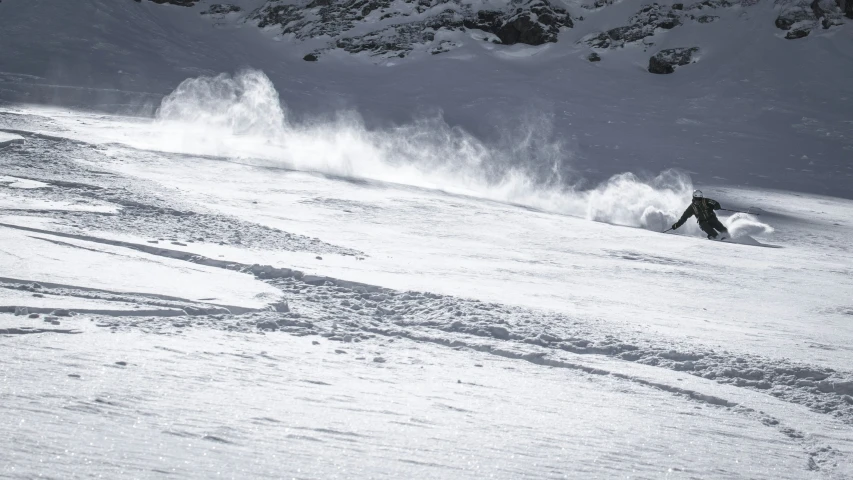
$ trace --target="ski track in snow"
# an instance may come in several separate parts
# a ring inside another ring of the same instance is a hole
[[[240,411],[234,421],[212,421],[230,408],[214,399],[199,400],[192,390],[223,388],[231,395],[245,388],[270,402],[287,401],[268,392],[289,391],[295,409],[328,408],[366,401],[348,377],[330,373],[335,367],[317,368],[318,363],[346,363],[339,368],[373,385],[397,381],[374,369],[400,369],[400,375],[416,375],[411,366],[431,365],[439,372],[465,373],[465,388],[499,389],[485,395],[519,414],[499,392],[501,374],[481,374],[467,363],[498,365],[520,372],[505,375],[522,384],[525,374],[545,380],[528,388],[565,396],[559,382],[573,386],[570,394],[586,398],[582,384],[607,384],[597,395],[628,391],[657,398],[670,396],[675,410],[711,409],[714,421],[750,424],[758,436],[766,435],[797,446],[796,460],[750,458],[750,471],[715,470],[714,458],[667,472],[673,476],[776,478],[798,478],[810,470],[835,479],[850,474],[851,439],[845,434],[853,423],[853,373],[841,364],[832,366],[709,346],[697,341],[635,329],[614,320],[443,294],[390,288],[205,254],[212,248],[295,252],[306,257],[328,255],[359,263],[372,253],[258,224],[195,202],[176,188],[120,173],[130,159],[119,148],[86,143],[26,130],[47,120],[2,113],[0,123],[24,140],[0,149],[2,167],[0,232],[35,250],[1,247],[0,259],[23,265],[64,248],[117,257],[132,256],[171,268],[191,267],[250,276],[282,294],[259,293],[251,306],[228,305],[213,298],[184,298],[172,292],[132,292],[119,282],[115,287],[77,285],[26,276],[39,273],[26,268],[0,277],[0,333],[5,350],[4,373],[17,387],[3,394],[6,418],[40,417],[60,409],[69,419],[49,421],[62,434],[94,439],[98,429],[68,430],[66,424],[100,417],[116,423],[123,417],[143,426],[141,445],[162,441],[186,454],[217,450],[228,459],[251,446],[251,461],[240,474],[259,475],[275,471],[268,462],[294,451],[278,450],[266,435],[299,451],[297,463],[308,477],[328,477],[335,468],[349,468],[341,476],[361,476],[362,443],[384,450],[397,441],[397,433],[375,432],[349,414],[321,427],[297,417],[279,418],[248,397],[243,400],[252,410]],[[409,429],[447,429],[458,416],[496,438],[496,452],[520,454],[512,444],[560,445],[572,429],[546,428],[544,421],[568,407],[552,396],[529,398],[539,409],[538,430],[509,442],[501,432],[534,427],[505,423],[510,414],[491,413],[468,394],[372,393],[389,397],[372,401],[366,411],[380,423],[395,417]],[[489,468],[503,478],[556,476],[566,472],[594,476],[616,472],[651,477],[661,476],[660,465],[631,465],[630,455],[622,452],[601,467],[567,466],[547,451],[539,461],[525,458],[474,468],[464,455],[448,458],[437,448],[416,454],[397,449],[377,455],[409,466],[380,469],[379,475],[476,476]],[[155,376],[177,369],[163,380],[169,388],[184,389],[204,411],[161,410],[163,396],[137,376],[126,390],[110,386],[117,374],[154,363],[138,376]],[[639,265],[684,269],[698,266],[682,258],[631,249],[602,248],[601,258],[623,262],[627,270]],[[16,461],[29,454],[35,432],[0,422],[0,432],[14,445],[3,468],[8,475],[26,477],[35,473]],[[162,470],[152,467],[142,450],[127,450],[136,476],[151,476],[164,472],[203,477],[223,467],[215,459],[194,473],[176,463],[181,454],[168,454]],[[84,442],[74,448],[97,473],[117,474],[110,450],[87,449]],[[38,373],[53,378],[63,374],[48,371],[57,360],[68,371],[61,394],[46,394],[44,385],[20,380]],[[410,418],[401,404],[426,401],[450,417]],[[343,452],[328,465],[311,461],[311,444],[328,444]],[[372,205],[318,198],[304,201],[332,208],[371,211]],[[64,460],[52,460],[57,476],[79,474],[67,453]],[[835,305],[822,313],[831,316],[850,315],[852,305]],[[62,457],[56,437],[38,455]],[[134,150],[135,160],[144,164],[160,154]],[[324,353],[307,353],[309,339],[325,346]],[[109,434],[119,443],[130,441],[124,430]],[[126,359],[135,354],[147,360],[137,364]],[[48,336],[60,333],[72,334],[67,341]],[[85,381],[97,382],[98,388],[75,386]],[[597,436],[580,434],[579,438],[595,443]],[[122,346],[110,345],[109,337],[122,339]],[[280,344],[306,350],[301,356]],[[189,376],[191,387],[177,385]]]

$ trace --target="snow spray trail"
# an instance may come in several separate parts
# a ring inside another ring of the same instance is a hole
[[[413,123],[384,130],[369,130],[355,112],[342,112],[331,118],[298,123],[288,121],[286,113],[270,80],[260,71],[245,71],[233,76],[201,77],[187,80],[163,101],[157,112],[157,123],[162,127],[153,140],[156,148],[179,152],[241,158],[251,162],[262,162],[291,169],[415,186],[522,204],[550,210],[574,212],[582,209],[560,176],[561,162],[569,156],[558,142],[548,142],[536,137],[544,130],[535,125],[527,125],[520,129],[510,148],[490,148],[460,128],[451,127],[439,117],[417,119]],[[550,165],[547,175],[534,175],[523,166],[512,166],[521,155],[531,157],[521,165]]]
[[[561,143],[550,139],[550,128],[534,121],[523,122],[503,145],[487,145],[460,128],[450,126],[439,117],[418,119],[410,124],[383,130],[369,130],[355,112],[343,112],[333,118],[298,123],[289,121],[272,82],[261,71],[247,70],[233,76],[225,74],[188,79],[162,101],[148,148],[185,153],[228,157],[298,170],[422,187],[532,207],[548,211],[582,217],[596,221],[662,231],[674,221],[689,200],[693,186],[688,174],[668,170],[653,178],[644,180],[631,173],[620,174],[592,189],[580,190],[573,186],[574,179],[562,177],[572,153]]]

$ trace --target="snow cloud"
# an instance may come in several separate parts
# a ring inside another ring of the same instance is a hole
[[[355,111],[339,112],[335,117],[297,122],[289,121],[277,91],[263,72],[248,70],[234,74],[188,79],[163,101],[157,112],[151,148],[184,153],[238,158],[248,163],[433,189],[526,206],[547,211],[582,217],[595,221],[662,231],[674,222],[689,200],[693,185],[688,174],[670,170],[648,180],[631,173],[619,174],[591,190],[574,187],[576,179],[564,178],[572,152],[553,137],[548,121],[534,118],[522,121],[497,145],[487,145],[462,129],[448,125],[440,115],[418,119],[408,124],[380,130],[368,129]]]

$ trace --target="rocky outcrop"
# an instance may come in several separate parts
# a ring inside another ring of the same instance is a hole
[[[361,36],[340,38],[335,42],[335,46],[350,53],[358,53],[365,52],[372,56],[382,56],[389,57],[394,56],[402,58],[414,49],[415,45],[432,43],[435,39],[436,30],[428,26],[426,22],[415,22],[395,26]],[[453,29],[454,22],[448,21],[445,25]],[[452,12],[447,14],[452,15]]]
[[[707,24],[708,23],[712,23],[716,21],[721,17],[717,16],[709,15],[704,15],[702,16],[696,17],[695,20],[699,23]]]
[[[552,5],[543,0],[528,2],[525,8],[517,9],[514,14],[498,11],[480,11],[472,18],[465,19],[463,24],[466,28],[482,30],[496,35],[503,44],[510,45],[518,43],[537,45],[556,41],[561,27],[573,27],[572,19],[566,10]]]
[[[648,72],[656,74],[669,74],[674,73],[676,67],[686,65],[694,62],[694,54],[699,51],[699,47],[693,47],[689,48],[676,48],[663,50],[650,58]]]
[[[594,48],[615,48],[623,46],[627,43],[637,42],[647,37],[653,36],[658,28],[666,30],[674,28],[682,23],[679,13],[671,7],[654,3],[645,6],[629,19],[628,25],[614,28],[607,31],[587,36],[581,41]]]
[[[598,53],[592,52],[587,56],[588,61],[593,62],[597,62],[601,61],[601,57]]]
[[[811,29],[794,29],[790,31],[785,35],[785,39],[796,39],[803,38],[809,35]]]
[[[580,41],[588,46],[598,49],[618,48],[630,43],[642,42],[647,46],[654,45],[648,39],[661,31],[676,28],[690,21],[706,24],[720,20],[720,16],[712,13],[721,9],[737,7],[742,8],[755,5],[759,0],[704,0],[686,6],[680,3],[666,6],[655,3],[645,5],[629,19],[626,25],[588,35]],[[776,26],[787,32],[784,38],[793,39],[807,37],[811,30],[819,27],[826,29],[842,24],[841,18],[846,8],[850,9],[853,16],[853,0],[777,0],[778,4],[782,5],[780,14],[776,21]],[[596,0],[589,8],[601,8],[612,3],[608,0]]]
[[[783,30],[791,30],[793,26],[805,21],[814,21],[815,19],[811,11],[799,6],[784,9],[775,22],[776,27]]]
[[[776,27],[787,32],[784,37],[788,39],[797,39],[807,37],[812,30],[819,28],[826,29],[843,24],[842,16],[843,12],[839,3],[829,0],[822,1],[818,0],[798,0],[785,5],[775,21]]]
[[[686,11],[699,11],[711,9],[716,9],[732,7],[740,4],[740,1],[728,0],[705,0],[700,2],[694,3],[686,7]]]
[[[230,13],[234,13],[242,11],[241,7],[236,5],[228,4],[213,4],[205,11],[201,12],[202,15],[225,15]]]
[[[392,4],[391,0],[313,0],[301,6],[279,0],[271,0],[249,16],[261,28],[279,27],[281,33],[291,35],[299,39],[330,37],[329,48],[339,48],[351,53],[365,53],[372,56],[391,57],[404,57],[417,48],[433,54],[448,52],[459,45],[444,39],[436,40],[438,31],[459,31],[475,29],[494,35],[493,42],[509,45],[519,43],[533,45],[556,42],[561,28],[571,28],[574,24],[567,10],[551,4],[548,0],[511,0],[501,10],[476,10],[463,0],[398,0]],[[412,7],[407,9],[399,8],[401,2]],[[357,35],[350,34],[357,30],[361,32]]]
[[[252,18],[260,28],[265,28],[274,26],[281,27],[281,34],[291,34],[300,39],[313,38],[326,35],[332,37],[337,36],[354,28],[358,22],[370,20],[371,13],[389,8],[391,4],[391,0],[345,0],[341,1],[321,0],[313,0],[306,5],[297,5],[289,2],[285,3],[278,0],[272,0],[253,13]]]

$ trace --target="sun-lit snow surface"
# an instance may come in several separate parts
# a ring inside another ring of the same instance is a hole
[[[4,307],[25,306],[44,316],[56,307],[84,312],[50,321],[3,314],[5,393],[5,474],[24,478],[41,471],[40,454],[56,474],[157,476],[163,470],[201,478],[218,471],[232,476],[377,477],[587,477],[844,478],[851,474],[850,414],[844,392],[853,391],[851,305],[850,200],[726,186],[703,189],[731,209],[756,207],[761,216],[734,215],[723,220],[741,235],[733,244],[706,241],[691,221],[675,235],[640,227],[648,209],[618,206],[626,191],[645,192],[664,226],[682,212],[692,187],[689,176],[672,174],[679,184],[619,177],[597,189],[561,192],[537,208],[488,199],[491,190],[446,191],[395,183],[283,169],[264,158],[199,156],[156,142],[159,122],[18,107],[0,112],[0,128],[21,132],[26,143],[5,147],[1,258]],[[264,283],[248,275],[214,267],[216,259],[242,266],[258,263],[390,288],[398,293],[361,294],[353,286],[314,286],[295,279]],[[267,226],[270,237],[235,236],[237,219]],[[195,309],[223,306],[248,313],[172,317]],[[284,296],[292,313],[261,312]],[[210,242],[213,220],[219,229],[235,233]],[[56,387],[44,378],[64,382],[61,395],[45,394]]]
[[[20,479],[46,473],[67,478],[93,475],[144,478],[173,474],[183,477],[366,478],[710,478],[797,479],[808,475],[799,441],[782,435],[749,417],[644,386],[563,369],[550,369],[476,352],[459,352],[427,343],[372,341],[342,347],[332,342],[278,335],[274,337],[204,331],[189,334],[149,335],[99,332],[92,326],[83,334],[0,338],[3,348],[11,351],[3,365],[6,376],[15,379],[14,392],[4,398],[4,418],[25,420],[0,423],[4,444],[4,474]],[[803,412],[747,394],[744,402],[757,401],[770,412],[802,417]],[[844,433],[828,431],[820,440],[843,441]]]
[[[852,478],[853,420],[853,256],[851,199],[853,86],[848,25],[790,42],[774,27],[775,1],[724,10],[722,21],[657,32],[653,45],[607,50],[599,64],[587,63],[584,35],[623,24],[639,5],[624,1],[590,12],[555,44],[536,47],[494,45],[464,34],[454,52],[375,65],[371,59],[333,54],[314,64],[300,60],[309,46],[236,21],[199,16],[206,3],[190,8],[107,0],[4,0],[0,5],[0,99],[145,115],[141,118],[3,104],[0,115],[0,313],[0,470],[4,476],[158,476],[170,471],[186,477],[495,478]],[[692,221],[673,234],[659,234],[681,213],[695,185],[728,208],[761,214],[722,216],[737,238],[727,244],[705,241]],[[644,68],[657,48],[700,46],[700,60],[668,76],[649,75]],[[249,10],[261,0],[236,1]]]

